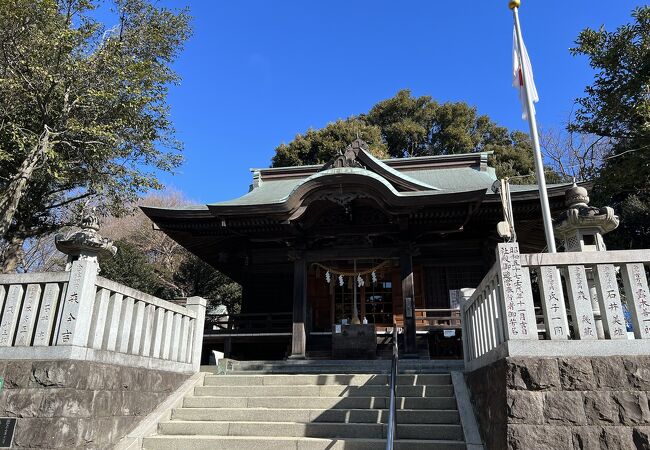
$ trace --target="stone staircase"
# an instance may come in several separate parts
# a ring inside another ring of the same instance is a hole
[[[253,372],[249,369],[223,375],[207,374],[202,385],[195,386],[193,394],[184,398],[182,407],[173,409],[170,420],[158,424],[158,434],[144,439],[142,448],[151,449],[345,449],[384,449],[387,426],[389,398],[388,375],[380,373],[346,374],[326,373],[279,373],[273,374]],[[442,372],[403,374],[398,375],[397,449],[465,449],[464,437],[450,374]]]
[[[390,374],[391,364],[391,359],[359,360],[347,360],[318,359],[314,360],[306,359],[304,360],[292,360],[280,361],[276,360],[262,361],[247,361],[227,360],[220,362],[220,368],[230,375],[260,374]],[[460,360],[439,360],[401,359],[399,363],[400,373],[407,374],[446,373],[464,370],[464,362]],[[206,372],[217,373],[215,366],[204,366],[200,369]]]

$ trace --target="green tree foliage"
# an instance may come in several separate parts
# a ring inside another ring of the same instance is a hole
[[[586,96],[577,100],[579,106],[572,128],[585,132],[615,139],[623,143],[640,139],[647,144],[650,139],[650,6],[636,8],[631,15],[635,22],[621,26],[611,33],[602,27],[598,30],[586,29],[581,32],[576,41],[576,47],[571,49],[572,54],[588,56],[591,68],[596,70],[594,82],[585,89]]]
[[[392,98],[377,103],[367,113],[334,122],[319,130],[310,129],[306,134],[298,134],[292,142],[278,146],[272,161],[274,167],[325,163],[358,136],[368,142],[376,157],[402,157],[453,154],[482,151],[494,151],[492,163],[499,177],[514,177],[512,183],[530,183],[535,181],[532,148],[527,135],[519,131],[510,132],[505,128],[497,125],[487,116],[478,114],[475,108],[461,102],[440,104],[428,96],[414,97],[409,90],[401,90]]]
[[[123,205],[135,200],[143,191],[160,187],[156,172],[170,171],[179,165],[181,144],[175,140],[166,100],[168,88],[179,80],[170,67],[190,32],[188,15],[185,11],[175,12],[156,6],[146,0],[115,0],[112,4],[119,19],[115,27],[107,28],[93,18],[93,11],[100,2],[92,0],[8,0],[0,2],[0,158],[0,237],[6,240],[15,235],[25,238],[49,232],[67,222],[66,208],[82,201],[91,201],[102,212],[120,213]]]
[[[100,259],[101,276],[161,298],[166,299],[171,299],[179,297],[198,296],[206,298],[212,306],[222,304],[226,306],[229,313],[239,313],[241,304],[241,286],[193,255],[183,249],[179,249],[179,263],[173,273],[169,273],[161,267],[159,262],[152,261],[138,246],[127,240],[115,241],[118,251],[115,257],[108,257]]]
[[[277,167],[317,164],[322,164],[330,159],[357,137],[362,137],[368,144],[372,153],[379,158],[387,157],[386,145],[383,143],[380,128],[369,124],[362,119],[353,116],[345,120],[341,120],[328,124],[325,128],[318,130],[309,129],[305,134],[298,134],[290,144],[282,144],[276,148],[276,153],[272,160],[272,166]]]
[[[499,178],[509,178],[512,184],[536,184],[536,176],[534,170],[534,158],[528,134],[518,131],[512,131],[508,136],[510,140],[506,145],[496,145],[490,144],[486,150],[490,150],[494,152],[491,158],[490,165],[495,168],[495,172]],[[545,178],[547,183],[558,183],[565,182],[571,179],[564,174],[557,165],[554,164],[549,166],[545,166]]]
[[[104,277],[161,298],[166,299],[170,299],[180,294],[165,283],[157,276],[154,265],[150,263],[145,254],[133,244],[127,241],[117,241],[114,243],[118,250],[117,254],[113,257],[100,258],[101,275]]]
[[[594,82],[585,89],[586,96],[577,100],[579,108],[570,129],[589,133],[609,139],[612,149],[601,168],[594,192],[595,200],[600,203],[612,205],[621,216],[621,226],[609,239],[611,246],[621,248],[650,248],[650,6],[636,8],[632,14],[633,22],[622,26],[613,31],[586,29],[581,32],[572,51],[573,55],[585,55],[596,72]]]
[[[435,122],[439,105],[427,96],[416,98],[411,96],[410,90],[401,90],[394,97],[380,102],[374,106],[364,118],[370,124],[379,127],[383,139],[386,143],[390,156],[394,157],[411,156],[421,156],[429,154],[429,136]]]
[[[181,285],[186,292],[190,292],[194,295],[200,296],[210,300],[211,305],[221,304],[226,306],[229,313],[239,313],[241,308],[242,289],[240,285],[207,264],[194,255],[187,254],[179,266],[174,276],[175,282]]]

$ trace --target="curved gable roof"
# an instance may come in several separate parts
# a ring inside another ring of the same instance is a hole
[[[366,142],[360,139],[356,139],[341,152],[321,168],[319,172],[328,171],[334,168],[352,167],[365,169],[382,177],[390,182],[397,190],[404,191],[439,190],[438,188],[411,177],[394,169],[372,155]]]

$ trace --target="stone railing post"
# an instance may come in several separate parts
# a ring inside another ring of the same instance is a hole
[[[57,249],[68,256],[68,262],[66,270],[70,271],[70,277],[62,307],[56,339],[56,345],[65,345],[86,346],[92,321],[93,306],[95,301],[96,283],[99,270],[98,255],[114,256],[117,250],[110,240],[101,237],[98,233],[99,226],[97,218],[93,213],[83,217],[81,224],[81,230],[65,238],[57,235],[55,242]]]
[[[55,345],[65,345],[86,346],[92,318],[92,311],[95,298],[95,285],[99,266],[96,260],[80,259],[71,263],[69,281],[62,307],[62,311]]]
[[[469,331],[467,325],[467,321],[465,318],[465,310],[464,306],[469,300],[473,294],[477,290],[473,288],[461,288],[460,291],[460,300],[461,322],[463,353],[465,363],[469,362]]]
[[[196,318],[194,322],[194,327],[192,347],[191,363],[195,372],[199,372],[201,361],[203,337],[205,324],[206,300],[201,297],[195,296],[187,298],[186,307],[188,310],[192,311],[196,314]]]
[[[500,243],[497,247],[497,260],[500,285],[500,299],[499,312],[505,331],[505,340],[524,339],[538,339],[536,322],[529,269],[521,266],[521,258],[518,243]]]

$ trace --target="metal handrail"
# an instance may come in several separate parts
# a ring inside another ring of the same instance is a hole
[[[399,353],[398,346],[398,333],[396,324],[393,328],[393,350],[390,380],[390,395],[389,412],[387,436],[386,450],[393,450],[396,428],[396,385],[397,378]]]

